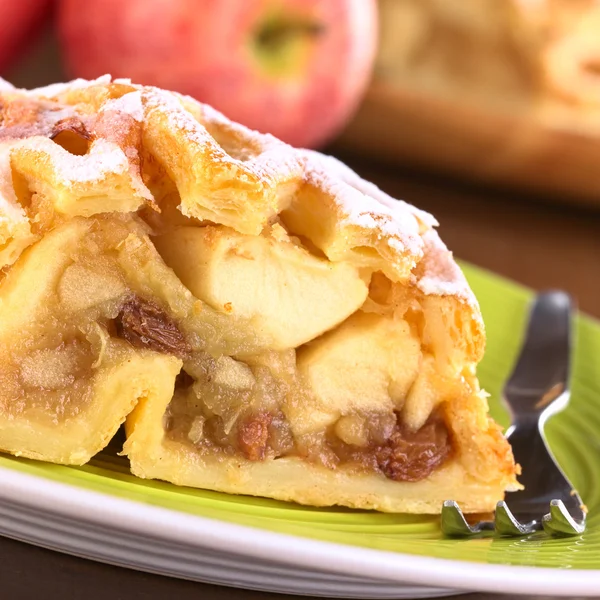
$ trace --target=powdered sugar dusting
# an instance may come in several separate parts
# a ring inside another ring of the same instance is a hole
[[[166,115],[169,127],[183,132],[188,140],[199,145],[204,145],[213,142],[213,138],[208,133],[204,127],[197,121],[193,117],[183,106],[174,94],[155,88],[147,88],[144,94],[145,103],[149,110],[157,110]]]
[[[412,214],[423,224],[425,228],[429,228],[437,226],[438,222],[432,215],[413,206],[403,201],[395,199],[384,192],[374,184],[363,179],[358,174],[336,158],[328,156],[323,159],[327,161],[327,168],[336,174],[338,178],[359,191],[366,196],[374,199],[385,207],[390,210],[392,214],[397,213],[399,218],[402,219],[406,217],[407,212]],[[319,154],[311,151],[305,151],[313,155]],[[324,155],[320,155],[322,161]]]
[[[112,83],[131,86],[139,90],[144,86],[137,84],[132,83],[132,82],[130,78],[115,78]]]
[[[100,139],[93,142],[87,155],[83,156],[75,156],[68,153],[56,153],[54,162],[67,182],[86,182],[104,179],[108,173],[119,174],[127,173],[129,169],[129,161],[121,148],[114,143]]]
[[[82,89],[96,85],[110,84],[111,80],[111,75],[104,75],[94,80],[76,79],[70,82],[62,83],[57,83],[42,87],[29,90],[19,90],[29,96],[32,96],[46,98],[51,98],[66,92],[78,89]]]
[[[272,185],[279,180],[286,179],[293,175],[301,175],[301,167],[296,152],[293,148],[269,134],[263,134],[231,121],[220,112],[208,105],[203,104],[188,96],[176,94],[153,88],[147,88],[143,95],[148,105],[167,113],[170,125],[184,131],[189,138],[200,144],[208,144],[222,151],[221,160],[239,167],[238,177],[243,178],[246,172],[266,186]],[[188,107],[195,113],[189,112]]]
[[[7,230],[9,231],[13,229],[17,223],[27,223],[27,218],[22,208],[8,198],[0,190],[0,232]],[[0,240],[4,243],[6,240],[5,236],[0,236]]]
[[[412,208],[405,204],[384,204],[354,184],[362,180],[350,169],[334,158],[310,150],[301,150],[300,152],[305,159],[307,180],[312,184],[318,186],[333,197],[346,224],[372,229],[378,232],[381,237],[386,237],[389,247],[399,252],[408,252],[418,257],[422,254],[422,242],[420,236],[420,225]]]
[[[263,138],[260,153],[256,156],[244,163],[246,167],[251,169],[262,182],[269,182],[281,178],[286,179],[301,173],[301,166],[299,161],[292,148],[269,135]],[[251,134],[261,135],[256,132],[249,130]]]
[[[0,78],[0,91],[11,91],[15,89],[13,85],[9,82],[1,77]]]
[[[425,295],[456,296],[473,306],[478,306],[477,301],[468,284],[467,280],[448,249],[435,230],[430,230],[423,235],[423,240],[425,244],[425,255],[416,270],[417,286]]]
[[[131,165],[125,153],[116,143],[101,139],[97,139],[91,144],[89,152],[85,155],[81,156],[71,154],[55,144],[47,138],[41,136],[17,141],[12,148],[21,146],[27,149],[43,153],[49,157],[57,179],[63,184],[97,183],[103,180],[109,175],[119,175],[128,177],[130,185],[142,198],[152,199],[150,192],[139,178],[131,175]]]
[[[334,197],[345,223],[375,230],[385,238],[389,247],[398,253],[408,252],[419,259],[415,272],[417,286],[425,295],[450,295],[460,298],[476,308],[477,302],[460,268],[434,228],[438,223],[433,216],[405,202],[394,200],[374,185],[364,180],[348,167],[336,159],[313,151],[301,150],[306,162],[307,181],[318,186]]]
[[[133,118],[138,122],[142,122],[144,118],[144,110],[142,102],[142,95],[141,91],[135,91],[126,94],[117,99],[112,100],[108,102],[102,107],[102,111],[107,111],[112,110],[127,114]]]
[[[398,240],[394,238],[389,238],[388,241],[388,245],[395,250],[401,253],[404,248],[403,244]]]
[[[203,120],[222,126],[230,126],[235,124],[228,119],[225,115],[211,106],[203,103],[198,102],[193,98],[189,96],[182,96],[186,102],[196,104],[202,111]],[[245,128],[242,124],[237,124],[241,127]]]
[[[188,96],[181,96],[187,103],[198,108],[201,112],[201,120],[211,134],[224,139],[216,140],[230,157],[244,168],[250,170],[256,178],[267,184],[276,179],[286,179],[295,174],[300,175],[301,167],[296,150],[272,135],[258,132],[247,127],[242,124],[231,121],[219,111],[208,105],[200,103]],[[231,144],[223,143],[226,139],[231,140]]]
[[[85,182],[102,181],[108,174],[128,175],[130,185],[139,196],[148,200],[153,200],[152,194],[137,175],[131,174],[131,166],[125,153],[117,144],[99,138],[93,142],[87,155],[83,156],[74,156],[67,153],[56,159],[56,165],[60,170],[66,181],[75,182]]]

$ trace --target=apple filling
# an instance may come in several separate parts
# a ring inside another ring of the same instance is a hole
[[[96,380],[130,355],[129,345],[116,335],[115,323],[128,298],[134,294],[110,253],[128,234],[127,223],[119,219],[92,221],[81,219],[58,229],[39,246],[31,249],[21,263],[8,271],[4,285],[8,291],[3,300],[6,310],[0,338],[0,357],[3,367],[0,373],[0,398],[4,401],[3,412],[9,419],[22,415],[39,422],[58,423],[74,419],[87,409],[95,396],[94,389]],[[40,270],[39,259],[50,259],[50,267]]]
[[[442,410],[436,410],[418,430],[411,430],[403,420],[400,412],[355,411],[341,416],[322,429],[306,432],[302,423],[292,422],[299,406],[314,405],[312,393],[296,370],[294,350],[283,353],[270,353],[241,361],[225,356],[215,359],[208,355],[197,354],[184,363],[184,368],[177,378],[174,395],[164,416],[164,427],[167,438],[190,447],[200,456],[210,454],[237,455],[253,462],[295,456],[332,469],[343,467],[361,471],[376,471],[395,481],[418,481],[425,478],[448,459],[453,451]]]
[[[331,468],[344,467],[364,471],[377,471],[394,480],[415,481],[425,478],[452,454],[452,443],[439,405],[446,399],[439,390],[448,388],[432,355],[422,350],[420,317],[399,318],[380,311],[366,312],[359,310],[369,295],[369,286],[361,270],[344,263],[333,263],[310,251],[275,222],[261,237],[244,235],[222,226],[176,227],[164,230],[152,240],[163,258],[189,290],[206,305],[222,313],[237,331],[250,325],[259,353],[247,348],[229,352],[193,351],[183,359],[183,369],[177,379],[174,396],[163,419],[166,438],[184,444],[200,455],[223,454],[258,461],[294,456]]]
[[[275,224],[265,236],[246,236],[220,226],[179,227],[151,240],[145,222],[127,216],[72,220],[45,238],[46,249],[34,247],[28,260],[55,252],[54,270],[48,270],[30,302],[30,313],[23,308],[19,343],[5,333],[0,350],[5,368],[0,376],[0,398],[11,398],[5,411],[9,418],[25,414],[56,423],[68,422],[88,410],[97,392],[97,383],[138,352],[166,356],[181,368],[164,419],[165,436],[197,453],[236,456],[255,461],[295,456],[331,469],[340,467],[380,473],[396,481],[417,481],[427,477],[453,453],[435,385],[436,370],[431,356],[422,353],[418,320],[360,311],[370,290],[360,270],[315,256]],[[7,277],[20,281],[17,267]],[[314,304],[318,297],[332,298],[328,303]],[[189,262],[190,250],[198,260]],[[334,289],[345,291],[336,297]]]
[[[45,416],[54,421],[75,416],[92,398],[90,380],[92,372],[93,357],[90,342],[82,336],[70,338],[66,335],[58,334],[54,340],[44,340],[57,345],[27,348],[23,354],[19,354],[19,349],[6,349],[2,354],[3,367],[0,376],[0,397],[3,401],[1,407],[3,413],[13,419],[27,411],[36,412],[40,417]]]
[[[427,477],[453,454],[451,440],[441,411],[435,412],[419,430],[411,431],[403,421],[399,413],[385,414],[356,413],[340,417],[334,424],[323,431],[295,436],[292,426],[281,408],[269,408],[269,402],[252,402],[252,397],[270,378],[271,398],[284,400],[291,391],[268,376],[259,383],[247,365],[220,359],[207,361],[207,367],[200,380],[194,381],[185,371],[178,377],[176,391],[165,415],[164,426],[168,439],[193,446],[193,451],[199,454],[213,454],[238,455],[252,461],[259,461],[294,456],[334,469],[341,466],[361,471],[376,471],[395,481],[418,481]]]

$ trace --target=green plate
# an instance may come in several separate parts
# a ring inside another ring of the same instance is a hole
[[[588,527],[584,535],[575,538],[549,539],[543,534],[536,534],[525,539],[499,539],[489,535],[469,540],[450,540],[441,538],[437,518],[387,514],[341,509],[314,509],[275,501],[176,487],[166,483],[140,480],[129,475],[126,462],[111,451],[102,452],[88,465],[78,468],[53,465],[6,456],[0,457],[0,467],[21,472],[122,498],[231,523],[351,546],[424,556],[494,564],[521,565],[574,569],[600,569],[600,372],[600,325],[585,316],[577,318],[577,338],[571,401],[568,408],[547,423],[547,434],[556,457],[574,483],[589,509]],[[501,387],[511,368],[520,344],[531,292],[483,271],[467,266],[464,271],[480,301],[488,333],[487,353],[479,371],[482,384],[492,395],[490,402],[493,416],[503,425],[507,425],[507,414],[498,399]]]

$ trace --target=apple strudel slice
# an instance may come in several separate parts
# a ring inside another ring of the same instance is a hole
[[[437,513],[443,500],[454,497],[469,512],[489,511],[507,490],[518,488],[517,471],[507,442],[488,416],[485,393],[479,387],[475,369],[484,351],[485,333],[478,305],[453,257],[436,234],[434,217],[386,195],[331,157],[291,147],[235,124],[208,107],[177,94],[106,77],[27,91],[0,87],[0,450],[52,462],[81,465],[102,448],[125,421],[125,452],[136,476],[238,494],[250,494],[320,506],[336,505],[396,512]]]

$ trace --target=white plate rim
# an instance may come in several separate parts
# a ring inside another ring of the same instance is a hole
[[[138,502],[0,467],[0,498],[13,502],[99,524],[105,524],[177,543],[213,549],[311,569],[353,575],[359,573],[366,578],[452,589],[536,595],[567,596],[582,595],[591,596],[600,594],[600,570],[559,569],[521,566],[495,565],[411,555],[351,546],[299,537],[226,522]]]

